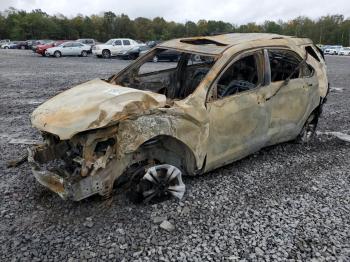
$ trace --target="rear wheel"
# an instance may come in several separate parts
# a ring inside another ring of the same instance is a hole
[[[316,131],[317,124],[318,122],[319,114],[317,114],[317,111],[314,111],[309,117],[305,123],[300,133],[296,139],[296,142],[299,143],[306,143],[310,142],[315,135]]]
[[[61,52],[59,51],[55,51],[54,54],[55,57],[58,58],[62,56]]]
[[[102,57],[105,58],[110,58],[111,56],[111,54],[109,50],[106,49],[102,51]]]
[[[24,50],[25,48],[25,46],[21,46],[21,49]]]
[[[10,48],[6,46],[5,48],[4,46],[4,49],[8,49]]]
[[[87,51],[83,50],[81,53],[82,58],[83,57],[86,57],[87,55]]]

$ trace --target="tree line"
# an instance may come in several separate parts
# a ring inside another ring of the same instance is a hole
[[[288,21],[266,21],[260,24],[257,24],[253,22],[242,25],[237,25],[223,21],[205,20],[200,20],[196,22],[190,21],[183,23],[179,23],[171,21],[167,21],[161,17],[150,19],[142,17],[131,19],[125,14],[118,15],[110,11],[97,15],[86,16],[80,15],[70,18],[63,15],[49,15],[39,9],[29,12],[10,8],[0,13],[0,39],[24,40],[29,39],[64,39],[93,38],[103,42],[111,38],[125,37],[143,41],[154,40],[164,40],[181,37],[203,35],[210,35],[224,33],[232,33],[236,32],[240,33],[259,32],[274,33],[286,35],[293,35],[299,37],[307,37],[311,39],[316,43],[325,44],[340,44],[344,46],[350,46],[350,19],[338,14],[323,16],[317,19],[312,19],[302,16],[296,18]]]

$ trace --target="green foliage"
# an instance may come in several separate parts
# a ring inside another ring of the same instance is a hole
[[[129,18],[126,14],[117,15],[111,11],[98,15],[85,16],[80,14],[72,18],[68,18],[63,15],[57,15],[51,16],[40,10],[34,10],[30,12],[10,8],[0,13],[0,39],[4,39],[9,38],[14,40],[37,39],[67,39],[71,40],[79,38],[94,38],[102,42],[111,38],[126,37],[144,41],[151,40],[165,40],[180,37],[203,35],[209,35],[234,32],[241,33],[253,32],[258,33],[265,32],[311,38],[315,43],[328,44],[341,44],[345,46],[350,46],[350,19],[344,19],[344,15],[330,15],[324,16],[316,20],[301,16],[289,21],[266,21],[262,24],[250,23],[238,26],[222,21],[206,20],[202,19],[197,22],[189,21],[185,23],[168,22],[161,17],[157,17],[151,20],[147,18],[139,17],[133,20]]]

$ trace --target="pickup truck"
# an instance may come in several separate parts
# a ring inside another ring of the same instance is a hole
[[[127,57],[133,59],[137,58],[139,55],[140,49],[139,51],[140,46],[141,46],[145,44],[140,44],[134,40],[125,38],[119,38],[117,39],[111,39],[107,41],[107,42],[103,44],[95,45],[92,50],[92,53],[98,57],[109,58],[113,56]]]

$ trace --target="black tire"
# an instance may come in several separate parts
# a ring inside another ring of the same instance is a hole
[[[25,50],[26,49],[25,46],[21,46],[20,49]]]
[[[5,48],[4,46],[4,49],[8,49],[10,48],[6,46]]]
[[[129,54],[128,57],[129,60],[134,60],[139,56],[135,53],[131,53],[133,54]]]
[[[316,133],[316,130],[319,117],[319,111],[317,108],[308,118],[304,124],[304,125],[301,131],[297,137],[295,141],[296,142],[302,144],[304,144],[310,142],[314,137]]]
[[[56,58],[60,58],[62,55],[60,51],[56,51],[55,50],[54,55]]]
[[[104,49],[102,52],[102,57],[105,58],[110,58],[111,57],[111,53],[108,49]]]
[[[86,57],[88,55],[87,51],[83,50],[81,53],[82,58],[83,57]]]

